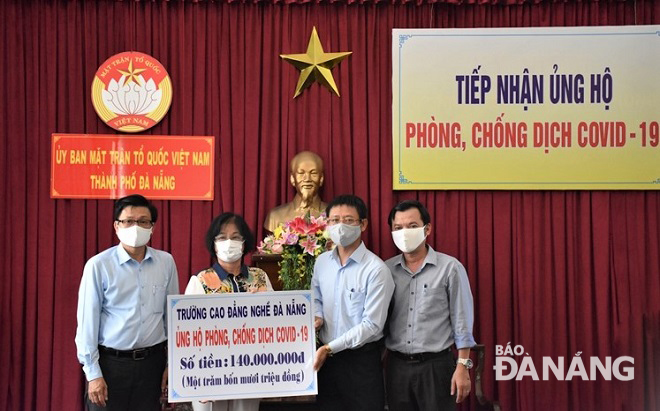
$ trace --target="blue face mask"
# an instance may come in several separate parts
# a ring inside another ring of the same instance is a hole
[[[329,235],[331,239],[335,244],[340,245],[344,247],[348,246],[354,243],[360,237],[361,233],[361,226],[359,225],[355,226],[342,223],[337,224],[328,226],[327,228]]]

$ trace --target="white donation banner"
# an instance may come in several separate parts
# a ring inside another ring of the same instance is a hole
[[[315,351],[315,339],[311,291],[281,291],[277,292],[212,294],[208,295],[177,295],[168,297],[168,314],[169,402],[176,402],[313,395],[317,394],[317,374],[312,370]]]

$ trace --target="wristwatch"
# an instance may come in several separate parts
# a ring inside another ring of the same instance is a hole
[[[461,364],[462,365],[468,370],[470,370],[473,366],[473,362],[471,359],[467,358],[458,358],[457,360],[457,364]]]
[[[326,344],[325,346],[324,344],[325,351],[326,349],[326,353],[328,356],[332,356],[333,354],[332,350],[328,344]]]

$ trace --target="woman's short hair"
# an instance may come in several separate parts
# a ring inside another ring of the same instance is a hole
[[[253,234],[242,216],[229,212],[225,212],[216,217],[211,223],[207,231],[205,239],[206,246],[213,260],[216,258],[215,242],[215,238],[220,232],[223,226],[228,223],[233,222],[244,239],[244,248],[243,255],[255,249],[255,238]]]

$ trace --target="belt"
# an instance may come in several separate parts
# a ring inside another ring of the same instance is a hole
[[[166,345],[167,341],[164,341],[160,343],[150,347],[136,349],[134,350],[118,350],[100,345],[99,346],[99,351],[103,353],[122,358],[131,358],[134,360],[142,360],[146,358],[155,353],[161,349]]]
[[[451,347],[439,352],[427,352],[411,354],[407,354],[396,351],[388,350],[394,356],[407,362],[422,362],[443,357],[451,353]]]
[[[382,340],[378,340],[378,341],[371,342],[357,348],[346,350],[351,352],[358,353],[366,352],[381,348],[382,346]]]

